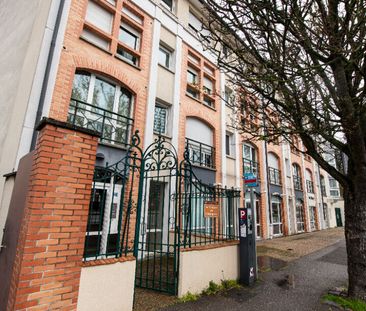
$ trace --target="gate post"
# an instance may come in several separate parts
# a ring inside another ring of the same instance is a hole
[[[90,194],[93,177],[95,158],[99,135],[93,131],[72,126],[66,123],[50,119],[43,119],[38,128],[39,134],[29,181],[29,188],[20,230],[12,274],[10,290],[7,306],[7,310],[23,310],[34,306],[38,306],[37,310],[76,310],[85,236],[89,207]]]

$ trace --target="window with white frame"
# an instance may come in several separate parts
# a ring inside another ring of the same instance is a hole
[[[122,11],[125,14],[129,17],[136,22],[141,25],[143,24],[143,19],[137,14],[127,7],[125,6],[123,6]]]
[[[340,195],[339,187],[338,183],[333,177],[329,176],[328,181],[329,179],[330,195],[330,196],[335,197],[339,197]]]
[[[88,3],[86,15],[85,20],[91,24],[95,26],[106,33],[111,34],[113,21],[113,14],[112,14],[97,4],[93,1],[89,1]]]
[[[193,30],[193,31],[197,33],[201,31],[203,27],[201,26],[203,25],[199,18],[190,11],[189,14],[189,18],[188,27]]]
[[[173,7],[174,3],[173,0],[161,0],[161,2],[159,3],[161,3],[163,7],[167,8],[169,11],[173,11]]]
[[[120,46],[117,50],[117,52],[123,59],[132,64],[138,66],[138,58],[135,54],[128,50],[130,49],[134,51],[139,51],[140,47],[140,45],[141,33],[125,23],[121,23],[119,35],[119,41],[123,43],[123,45],[127,46],[127,48]]]
[[[172,65],[172,52],[168,49],[161,45],[159,47],[159,61],[158,59],[159,64],[169,69],[171,69]]]
[[[194,69],[190,67],[188,67],[187,72],[187,82],[194,85],[198,84],[198,72]]]
[[[131,92],[122,86],[115,83],[107,79],[85,71],[77,71],[74,78],[72,92],[69,109],[68,122],[78,126],[88,128],[100,132],[102,136],[100,141],[116,144],[127,144],[129,141],[129,137],[133,122],[132,116],[133,102],[133,97]]]
[[[155,133],[160,134],[167,134],[167,126],[168,112],[168,108],[159,104],[156,104],[155,106],[154,119],[154,127],[153,129]]]
[[[113,19],[113,14],[112,14],[94,2],[90,0],[88,3],[85,20],[87,25],[89,24],[97,28],[108,35],[110,35],[112,31]],[[103,49],[108,50],[110,46],[110,41],[106,39],[106,37],[102,35],[98,34],[90,29],[89,27],[83,29],[81,36],[83,38],[97,46]]]
[[[211,95],[213,92],[214,87],[213,82],[213,81],[205,76],[204,75],[203,82],[203,88],[206,93]]]
[[[259,179],[259,168],[257,156],[257,152],[254,146],[249,144],[244,144],[243,147],[243,173],[254,173]]]
[[[226,154],[228,156],[234,157],[235,155],[235,145],[234,134],[229,132],[226,132],[225,140],[225,144]]]

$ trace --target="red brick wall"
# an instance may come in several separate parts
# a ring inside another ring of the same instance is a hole
[[[97,137],[69,129],[46,123],[40,131],[34,157],[29,190],[15,264],[14,265],[8,310],[76,310],[79,283],[82,261],[91,187],[92,183],[97,142]]]
[[[49,117],[62,121],[66,121],[68,112],[74,76],[76,69],[82,69],[110,79],[116,83],[129,89],[134,95],[134,108],[133,110],[134,128],[140,130],[140,136],[143,141],[144,134],[147,98],[150,69],[150,62],[153,30],[152,23],[152,18],[140,10],[129,1],[125,0],[118,0],[116,9],[117,11],[116,20],[121,20],[121,13],[122,3],[127,3],[137,11],[144,17],[140,51],[141,51],[140,68],[136,68],[117,58],[115,50],[117,36],[113,36],[111,47],[111,51],[105,51],[79,38],[83,29],[84,20],[86,12],[88,0],[72,0],[67,23],[54,91],[50,108]],[[117,28],[114,32],[119,33]]]

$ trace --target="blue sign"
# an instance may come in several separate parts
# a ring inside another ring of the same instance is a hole
[[[256,187],[257,185],[257,178],[255,174],[253,173],[244,173],[244,182],[246,187]]]

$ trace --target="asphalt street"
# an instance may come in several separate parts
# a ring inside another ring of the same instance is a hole
[[[203,296],[198,301],[175,305],[162,309],[168,311],[203,310],[217,311],[228,310],[252,310],[307,311],[320,311],[329,310],[329,306],[321,305],[321,298],[330,288],[346,286],[347,276],[347,265],[345,242],[343,240],[333,245],[315,252],[290,263],[286,266],[281,268],[260,274],[258,283],[252,288],[246,288],[234,289],[222,294],[213,296]]]

